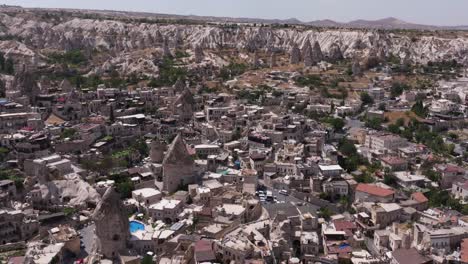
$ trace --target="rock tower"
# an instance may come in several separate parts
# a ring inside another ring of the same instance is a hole
[[[290,54],[290,63],[293,64],[298,64],[300,62],[300,58],[301,56],[299,48],[296,43],[294,43],[291,49]]]
[[[272,68],[277,66],[277,63],[276,52],[272,51],[274,52],[271,52],[269,62],[269,66]]]
[[[361,66],[358,60],[357,59],[355,60],[354,61],[352,65],[352,72],[353,76],[362,76],[362,71]]]
[[[314,63],[317,63],[322,61],[324,57],[322,52],[320,44],[317,42],[319,41],[315,41],[312,50],[312,56]]]
[[[173,114],[179,116],[180,121],[188,121],[192,119],[195,106],[195,100],[193,96],[193,95],[188,88],[184,88],[183,92],[176,99],[173,104],[172,109]]]
[[[312,66],[316,63],[314,60],[312,52],[312,48],[310,42],[308,41],[307,40],[303,48],[303,53],[304,65],[307,67]]]
[[[168,150],[164,158],[163,163],[163,190],[170,193],[175,192],[181,186],[195,182],[194,162],[188,151],[185,143],[180,134],[178,134],[170,145]]]
[[[330,62],[336,62],[341,60],[344,58],[340,47],[337,43],[333,43],[330,47],[329,52],[329,58]]]
[[[195,61],[196,63],[200,63],[202,62],[204,58],[204,54],[202,49],[200,45],[196,45],[194,49],[194,53]]]
[[[128,247],[127,243],[130,237],[129,226],[129,221],[121,201],[120,196],[112,187],[106,190],[106,191],[101,200],[98,204],[92,216],[96,226],[95,229],[95,237],[93,253],[95,255],[99,255],[106,259],[115,259],[120,255],[126,253]]]
[[[163,57],[166,58],[172,58],[172,55],[170,50],[169,47],[168,39],[165,36],[163,39]]]
[[[259,56],[257,51],[254,51],[251,63],[252,63],[252,67],[255,68],[255,69],[260,67],[260,63]]]
[[[179,93],[183,92],[186,87],[185,81],[180,78],[178,78],[173,87],[175,91]]]

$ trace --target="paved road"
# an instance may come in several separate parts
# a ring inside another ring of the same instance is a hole
[[[362,128],[364,124],[363,122],[362,122],[358,119],[356,119],[346,118],[346,127],[351,128]]]
[[[279,203],[273,203],[267,202],[262,205],[269,212],[271,219],[276,215],[278,211],[284,211],[288,216],[292,216],[308,212],[313,215],[317,215],[317,211],[321,208],[311,204],[292,196],[288,195],[283,195],[279,193],[279,190],[274,189],[270,189],[275,197],[276,196]],[[303,205],[296,206],[301,203]]]

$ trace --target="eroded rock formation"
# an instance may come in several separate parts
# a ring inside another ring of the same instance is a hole
[[[115,191],[113,187],[109,187],[103,196],[101,201],[97,206],[92,216],[95,223],[95,238],[93,252],[92,256],[101,256],[106,259],[115,259],[121,254],[126,253],[128,247],[127,243],[130,237],[129,226],[129,221],[121,200],[119,194]]]
[[[299,48],[297,44],[293,44],[293,45],[290,52],[290,63],[293,64],[298,64],[300,61],[301,56]]]
[[[163,163],[163,190],[170,193],[176,191],[180,187],[195,182],[194,167],[194,162],[188,151],[185,143],[180,134],[178,134],[173,141],[168,150],[164,158]]]

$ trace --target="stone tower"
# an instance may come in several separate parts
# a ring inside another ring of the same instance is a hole
[[[164,152],[166,148],[166,145],[162,142],[158,140],[154,140],[151,142],[150,153],[150,158],[151,162],[156,163],[162,163],[162,162],[164,158]]]
[[[301,56],[300,51],[296,43],[294,43],[291,49],[290,54],[290,63],[293,64],[298,64],[300,62],[300,58]]]
[[[195,179],[194,162],[188,151],[185,143],[180,134],[178,134],[170,146],[164,158],[163,163],[163,190],[170,193],[175,192],[181,186],[188,184],[194,183]]]
[[[106,191],[96,208],[92,216],[96,226],[95,229],[95,239],[94,243],[93,254],[101,256],[106,259],[115,259],[121,254],[127,252],[127,242],[130,238],[129,225],[129,221],[125,211],[124,211],[120,196],[111,186]]]

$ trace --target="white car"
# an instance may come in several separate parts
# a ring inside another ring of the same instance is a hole
[[[283,189],[284,190],[280,190],[279,193],[283,195],[288,195],[288,194],[287,190]]]

